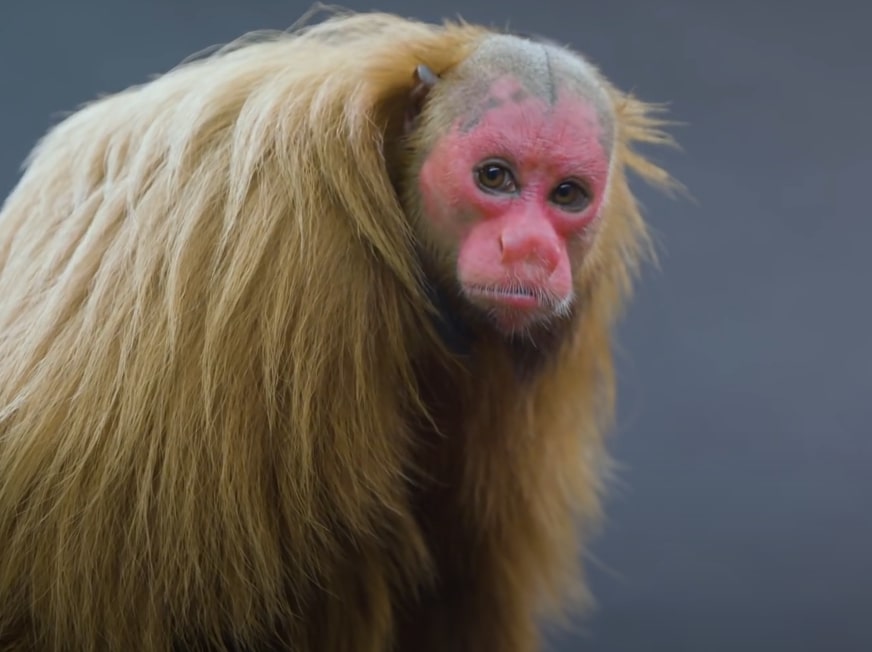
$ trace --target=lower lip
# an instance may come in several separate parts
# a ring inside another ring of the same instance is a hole
[[[528,310],[535,310],[540,308],[540,304],[537,298],[528,294],[487,290],[475,288],[470,290],[470,294],[474,297],[479,299],[483,299],[491,303],[497,303],[501,305],[517,309]]]

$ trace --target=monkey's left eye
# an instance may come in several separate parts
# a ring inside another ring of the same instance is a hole
[[[493,192],[514,192],[516,189],[516,184],[513,176],[511,172],[506,166],[499,163],[489,162],[480,166],[476,171],[476,177],[478,185],[485,190]]]
[[[551,197],[551,201],[565,210],[575,212],[579,212],[583,210],[590,204],[591,198],[590,193],[582,186],[578,183],[573,181],[565,181],[558,185],[553,191]]]

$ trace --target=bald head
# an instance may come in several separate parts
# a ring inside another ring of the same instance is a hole
[[[468,111],[462,126],[467,129],[475,126],[488,111],[509,102],[519,102],[533,96],[552,108],[560,97],[572,96],[588,104],[597,119],[603,146],[610,150],[614,139],[615,119],[609,94],[597,70],[583,58],[567,49],[550,42],[540,42],[508,34],[495,34],[486,37],[467,59],[445,75],[445,80],[452,82],[434,88],[433,99],[437,111],[444,106],[449,112],[456,112],[459,107],[465,107]]]

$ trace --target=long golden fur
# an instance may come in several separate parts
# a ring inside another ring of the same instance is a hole
[[[403,107],[418,63],[442,73],[463,59],[489,30],[461,23],[432,26],[380,14],[347,14],[297,31],[246,41],[180,67],[149,83],[96,101],[62,121],[40,142],[0,215],[0,641],[5,649],[154,650],[235,644],[249,650],[270,641],[297,651],[534,650],[538,617],[555,614],[580,579],[579,546],[597,514],[603,433],[610,423],[614,395],[609,332],[647,243],[644,223],[626,181],[629,170],[655,183],[668,182],[665,173],[634,152],[635,143],[667,141],[650,107],[608,86],[618,118],[618,156],[596,258],[576,279],[587,300],[582,317],[560,350],[559,361],[528,383],[513,379],[505,354],[496,344],[478,347],[469,365],[455,363],[434,332],[411,226],[395,188],[404,166],[400,143]]]

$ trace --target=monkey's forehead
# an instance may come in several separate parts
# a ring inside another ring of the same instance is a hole
[[[596,110],[604,127],[610,128],[615,120],[611,96],[597,69],[580,55],[553,43],[544,43],[509,34],[493,34],[487,36],[455,70],[460,91],[471,102],[479,101],[487,92],[492,82],[507,75],[513,76],[530,92],[545,98],[555,98],[561,92],[571,93],[589,101]]]

